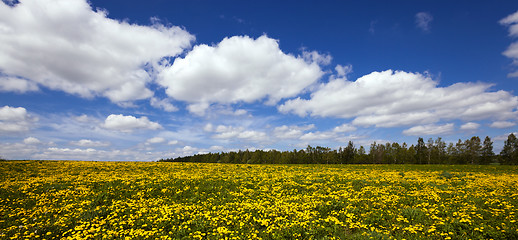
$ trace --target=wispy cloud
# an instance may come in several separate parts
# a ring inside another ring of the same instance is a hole
[[[433,17],[430,13],[426,12],[420,12],[416,14],[415,17],[416,26],[422,30],[422,31],[427,33],[430,32],[431,24],[432,20],[433,22]]]
[[[499,23],[505,26],[509,27],[509,36],[514,37],[518,37],[518,11],[500,20]],[[518,65],[518,41],[517,41],[513,43],[502,53],[507,57],[513,59],[513,65]],[[508,74],[508,77],[518,77],[518,70]]]

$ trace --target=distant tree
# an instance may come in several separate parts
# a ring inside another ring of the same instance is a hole
[[[431,138],[425,143],[423,138],[419,138],[417,144],[409,147],[405,142],[400,146],[397,142],[381,144],[372,143],[368,155],[362,145],[357,150],[351,140],[345,148],[340,147],[337,151],[330,148],[320,146],[314,147],[308,145],[306,149],[289,151],[264,150],[229,152],[198,154],[174,158],[163,159],[159,161],[217,163],[221,163],[278,164],[349,164],[353,163],[358,164],[372,163],[377,164],[427,164],[488,164],[496,160],[491,139],[487,135],[482,144],[479,136],[474,136],[464,141],[459,139],[457,143],[449,143],[448,145],[439,137],[435,140]],[[511,133],[506,141],[498,159],[503,164],[518,164],[518,138]]]
[[[494,157],[493,146],[493,142],[492,142],[490,137],[488,136],[486,136],[484,140],[483,145],[481,151],[481,155],[480,164],[488,164],[492,162],[493,162]]]
[[[393,152],[393,162],[391,163],[397,164],[401,164],[404,160],[404,152],[407,149],[403,150],[403,149],[397,142],[393,142],[395,143],[392,143],[391,148]]]
[[[516,165],[518,164],[518,140],[515,135],[512,133],[510,134],[509,134],[507,139],[504,144],[504,146],[500,154],[501,156],[502,162],[503,164]]]
[[[482,146],[481,145],[481,141],[479,137],[478,136],[474,136],[470,139],[465,141],[466,153],[468,162],[472,164],[478,164],[481,153]]]
[[[429,138],[426,145],[427,149],[427,164],[429,164],[433,163],[435,159],[432,159],[432,156],[435,157],[436,151],[433,138]]]
[[[359,164],[367,163],[367,160],[366,160],[368,156],[366,153],[366,151],[364,147],[363,146],[359,146],[361,147],[358,149],[357,157],[355,163],[361,163]]]
[[[447,159],[446,150],[446,143],[441,139],[443,138],[439,137],[435,140],[435,146],[437,153],[437,161],[436,163],[442,164],[446,163]]]
[[[468,161],[467,157],[466,144],[460,139],[459,139],[455,146],[457,151],[456,153],[455,160],[457,160],[453,163],[462,164],[466,164]]]
[[[385,145],[384,150],[383,159],[382,163],[385,164],[393,164],[395,161],[396,154],[395,149],[391,143],[387,142]]]
[[[424,142],[423,138],[419,137],[418,142],[415,148],[416,152],[416,159],[418,164],[422,164],[425,163],[427,156],[427,148],[425,143]]]
[[[457,149],[454,144],[450,142],[447,147],[446,152],[447,158],[446,163],[451,164],[456,163],[457,161],[458,152]]]
[[[352,141],[349,141],[347,147],[343,149],[343,155],[344,163],[353,163],[356,154],[356,150]]]
[[[371,145],[369,149],[369,162],[367,163],[375,163],[376,161],[377,154],[378,150],[377,148],[378,146],[376,142],[374,141]]]

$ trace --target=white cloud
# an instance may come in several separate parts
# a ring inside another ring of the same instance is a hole
[[[493,137],[493,140],[498,141],[505,141],[509,138],[508,137],[511,133],[515,135],[516,136],[518,136],[518,132],[511,132],[506,134],[500,135]]]
[[[360,78],[353,82],[345,79],[333,79],[312,93],[310,99],[297,98],[287,101],[278,107],[279,111],[283,113],[293,113],[303,116],[308,115],[326,117],[354,118],[353,124],[361,126],[391,127],[430,124],[442,120],[461,119],[466,121],[485,119],[508,119],[517,117],[518,98],[505,91],[489,92],[491,85],[482,83],[459,83],[446,87],[438,87],[438,82],[432,80],[429,76],[417,73],[387,70],[382,72],[374,72]]]
[[[180,100],[189,102],[188,111],[202,116],[211,103],[219,103],[223,104],[236,103],[242,101],[247,103],[267,99],[267,104],[274,104],[282,99],[295,96],[319,79],[323,74],[316,57],[309,60],[302,57],[297,57],[283,53],[280,49],[277,41],[266,36],[253,39],[247,36],[236,36],[229,38],[225,38],[218,44],[214,46],[202,45],[195,46],[184,58],[176,58],[173,64],[162,71],[158,77],[160,84],[166,88],[166,92],[170,97]]]
[[[38,91],[39,89],[36,83],[28,81],[24,79],[12,77],[1,77],[0,75],[0,91],[7,92],[14,92],[23,93],[31,91]]]
[[[211,137],[218,139],[224,139],[228,140],[233,139],[238,139],[252,141],[263,141],[267,139],[267,137],[266,133],[260,131],[248,130],[247,130],[243,127],[237,127],[221,125],[218,125],[214,130],[215,134]]]
[[[167,140],[161,137],[154,137],[152,138],[151,138],[147,140],[146,139],[146,144],[155,144],[162,143],[166,141]]]
[[[466,123],[462,125],[461,125],[460,129],[463,130],[475,130],[479,128],[480,126],[480,124],[472,122],[467,122],[469,123]]]
[[[322,132],[316,131],[318,132],[311,132],[307,133],[300,137],[301,140],[309,141],[316,140],[327,140],[332,139],[337,137],[335,132],[330,132],[328,131]]]
[[[91,117],[87,116],[89,115],[83,114],[79,116],[76,116],[74,119],[79,122],[83,123],[87,123],[91,122]]]
[[[25,121],[27,118],[27,112],[25,108],[21,107],[17,107],[3,106],[5,107],[0,108],[0,121]]]
[[[335,68],[336,73],[337,71],[337,76],[340,77],[345,77],[352,72],[352,65],[348,65],[344,66],[340,65],[337,65]]]
[[[420,12],[416,14],[415,17],[416,26],[425,32],[429,32],[430,30],[430,25],[433,20],[433,16],[429,13],[425,12]]]
[[[516,125],[516,123],[507,121],[497,121],[493,122],[490,126],[490,127],[495,128],[506,128],[511,127]]]
[[[216,145],[212,146],[208,149],[211,151],[223,151],[224,149],[224,147],[222,146],[221,146]]]
[[[175,151],[177,155],[181,156],[185,156],[194,155],[194,154],[199,152],[200,150],[199,148],[190,146],[185,146],[182,148],[177,148]]]
[[[303,57],[306,62],[311,63],[315,62],[322,65],[327,65],[331,63],[332,59],[332,58],[330,55],[326,54],[321,54],[316,51],[310,51],[312,52],[304,51],[303,52]]]
[[[88,139],[82,139],[78,141],[71,141],[70,144],[83,147],[106,147],[110,145],[110,143],[108,142],[97,141],[93,141]]]
[[[194,37],[184,30],[175,26],[165,26],[156,22],[151,26],[143,26],[115,20],[107,17],[107,12],[100,10],[94,11],[86,0],[25,0],[13,6],[0,2],[0,56],[0,73],[8,77],[10,85],[2,86],[3,90],[23,92],[36,89],[36,83],[46,87],[85,97],[104,96],[115,102],[128,101],[152,97],[152,93],[146,86],[151,80],[152,69],[157,66],[163,57],[176,56],[189,47]],[[16,76],[22,77],[28,81],[13,78]]]
[[[243,109],[236,109],[238,110],[234,111],[233,115],[238,116],[246,115],[247,113],[247,111]]]
[[[38,139],[34,137],[29,137],[27,138],[26,138],[22,141],[26,144],[38,144],[42,142]]]
[[[230,116],[239,116],[250,117],[252,116],[247,110],[243,109],[233,109],[231,106],[227,105],[214,105],[206,112],[201,113],[204,114],[207,118],[211,118],[225,115]]]
[[[127,116],[120,114],[119,115],[111,114],[105,120],[103,127],[108,129],[121,131],[124,132],[131,132],[136,129],[142,129],[155,130],[163,128],[161,125],[155,122],[150,121],[147,117],[143,116],[144,117],[137,118],[133,116]]]
[[[25,108],[21,107],[15,107],[5,106],[0,109],[0,133],[11,133],[28,131],[32,121],[35,121],[36,119],[30,117],[27,112]]]
[[[349,124],[343,124],[339,126],[338,126],[333,129],[334,132],[342,133],[343,132],[349,132],[357,130],[355,129],[357,128]]]
[[[171,100],[165,99],[159,100],[158,98],[152,97],[150,100],[150,105],[156,108],[162,109],[167,112],[173,112],[179,110],[169,101]]]
[[[203,129],[204,131],[208,132],[212,132],[214,129],[213,125],[210,123],[209,123],[205,125]]]
[[[177,140],[170,140],[168,143],[168,145],[175,145],[179,143],[179,141]]]
[[[424,136],[430,135],[434,135],[447,134],[451,133],[454,129],[454,124],[450,123],[449,124],[439,125],[426,125],[416,126],[409,129],[403,131],[403,134],[408,135],[415,136],[419,136],[426,135]]]
[[[368,139],[368,136],[364,135],[347,135],[349,136],[337,137],[335,140],[339,142],[347,143],[350,141],[354,141],[358,140],[363,144],[370,144]],[[375,141],[379,142],[378,140]],[[383,141],[385,140],[380,140]]]
[[[55,147],[51,147],[46,149],[33,151],[32,158],[35,159],[67,160],[115,160],[138,161],[144,161],[157,160],[166,156],[170,153],[160,152],[144,152],[136,151],[131,149],[113,150],[101,150],[93,148],[69,148]]]
[[[518,11],[515,12],[500,20],[499,23],[503,25],[509,26],[509,35],[512,36],[518,36]]]
[[[201,116],[205,115],[206,110],[208,109],[210,105],[209,103],[201,102],[202,103],[197,103],[191,104],[187,106],[188,111],[196,115]]]
[[[350,139],[354,138],[354,136],[344,136],[344,132],[351,132],[356,130],[356,127],[352,126],[349,124],[343,124],[335,127],[330,130],[326,131],[321,131],[307,132],[310,130],[315,129],[314,123],[309,125],[301,126],[294,126],[296,125],[288,126],[284,125],[273,129],[273,134],[272,134],[275,138],[275,140],[282,140],[286,139],[299,140],[305,141],[301,144],[295,144],[298,145],[303,146],[308,144],[308,141],[334,141],[343,142],[345,138]]]
[[[513,37],[517,37],[518,35],[518,11],[500,20],[499,23],[505,26],[509,26],[509,36]],[[518,65],[518,42],[514,42],[502,53],[507,57],[512,59],[514,65]],[[508,76],[511,77],[518,77],[518,71],[514,71],[516,72],[509,73]]]
[[[39,151],[38,146],[37,144],[15,143],[10,143],[0,142],[0,149],[1,157],[8,159],[14,160],[29,159],[42,159],[40,158],[32,158],[31,156]]]
[[[304,135],[304,132],[311,129],[315,128],[315,125],[311,124],[310,125],[302,126],[289,126],[285,125],[278,127],[274,128],[273,133],[274,136],[279,139],[297,139]]]

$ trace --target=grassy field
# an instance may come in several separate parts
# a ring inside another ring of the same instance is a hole
[[[0,165],[0,239],[237,239],[518,239],[518,166],[427,166],[405,165],[246,165],[177,163],[33,161],[2,161]]]

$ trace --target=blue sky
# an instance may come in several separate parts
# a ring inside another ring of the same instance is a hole
[[[429,138],[442,137],[447,143],[477,135],[494,139],[495,151],[499,152],[507,135],[518,130],[518,1],[456,1],[368,1],[356,2],[334,1],[122,1],[47,0],[17,1],[3,0],[0,5],[0,156],[12,159],[148,160],[202,153],[250,149],[269,149],[288,150],[305,148],[308,144],[337,148],[352,140],[356,146],[392,142],[415,144],[418,137]]]

